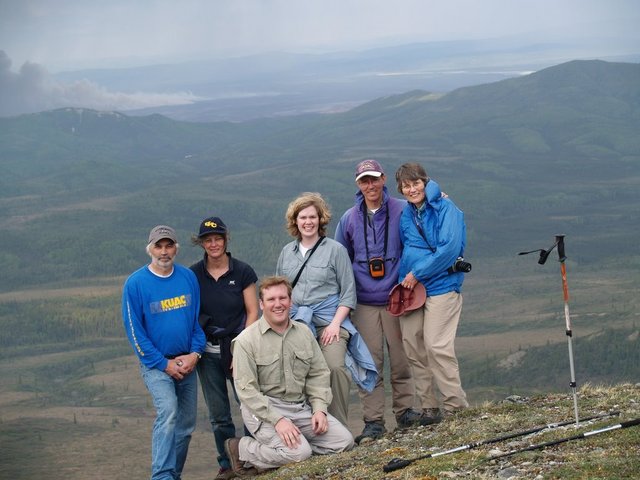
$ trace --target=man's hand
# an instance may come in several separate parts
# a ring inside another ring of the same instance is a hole
[[[293,449],[297,448],[301,444],[300,437],[301,433],[297,426],[288,419],[283,417],[275,424],[275,429],[278,434],[287,447]]]
[[[167,366],[165,372],[173,378],[177,380],[181,380],[193,371],[197,363],[199,358],[194,352],[188,354],[179,356],[174,359],[168,360]]]
[[[180,370],[183,375],[190,374],[194,369],[199,359],[200,358],[193,352],[186,355],[179,356],[175,358],[175,362],[181,370]]]
[[[313,432],[317,435],[325,434],[328,430],[328,422],[327,413],[320,411],[316,411],[313,415],[311,420]]]
[[[177,380],[182,380],[186,374],[183,370],[182,364],[181,360],[180,362],[176,359],[169,359],[166,367],[164,371],[173,378]]]

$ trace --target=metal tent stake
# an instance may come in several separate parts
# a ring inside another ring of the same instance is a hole
[[[572,390],[574,407],[575,421],[576,425],[579,424],[579,419],[577,399],[577,386],[575,376],[574,362],[572,340],[572,332],[569,308],[569,298],[567,278],[565,261],[566,259],[564,247],[564,239],[565,235],[556,235],[554,244],[546,250],[541,249],[525,252],[520,252],[519,255],[523,255],[535,252],[540,252],[538,263],[542,265],[545,263],[550,253],[557,247],[559,258],[562,281],[564,304],[564,309],[566,329],[566,334],[568,341],[568,345],[570,369],[570,373],[571,377],[570,386]]]

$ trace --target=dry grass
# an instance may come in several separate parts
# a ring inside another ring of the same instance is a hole
[[[519,444],[510,442],[413,462],[406,468],[386,474],[381,468],[393,458],[413,458],[548,423],[572,419],[571,396],[554,394],[526,399],[519,403],[505,402],[485,402],[435,426],[390,433],[379,441],[343,454],[313,458],[298,465],[290,465],[263,476],[262,480],[279,479],[331,479],[496,478],[504,478],[504,469],[513,469],[513,478],[603,478],[623,478],[623,473],[640,471],[640,428],[625,430],[562,445],[551,450],[521,454],[499,461],[486,461],[492,449],[499,448],[505,451]],[[91,478],[95,480],[145,478],[149,476],[151,428],[154,412],[132,355],[95,363],[95,374],[84,380],[87,384],[104,387],[85,405],[73,405],[75,383],[71,383],[68,391],[69,401],[66,405],[50,404],[45,396],[31,392],[14,392],[5,382],[0,399],[0,477],[14,480],[38,478],[76,480]],[[625,420],[640,416],[640,387],[628,384],[613,387],[584,385],[579,391],[580,416],[592,415],[618,408]],[[214,443],[201,397],[198,427],[193,437],[187,466],[183,476],[185,480],[211,479],[217,469]],[[575,428],[570,426],[520,440],[522,445],[574,434]],[[355,434],[361,427],[357,398],[352,398],[352,417],[357,420],[350,427]],[[587,430],[620,421],[612,418],[585,426]],[[0,368],[21,370],[17,364],[3,361]],[[29,361],[31,368],[38,364],[35,359]]]
[[[86,373],[86,357],[99,354],[101,346],[39,355],[37,350],[24,356],[0,361],[0,478],[15,480],[37,478],[75,480],[108,480],[149,478],[150,438],[154,412],[132,354],[94,363],[93,371]],[[378,442],[341,455],[315,457],[302,464],[279,469],[263,479],[322,479],[497,478],[511,472],[515,478],[622,478],[637,477],[640,470],[640,427],[632,428],[538,452],[522,454],[497,462],[486,462],[490,448],[481,448],[414,462],[406,468],[385,475],[381,467],[395,457],[410,458],[542,424],[572,418],[572,407],[570,395],[550,395],[535,397],[521,404],[484,402],[470,394],[470,400],[479,404],[455,418],[437,426],[416,429],[405,433],[391,433]],[[496,270],[492,281],[481,284],[469,276],[463,321],[473,326],[515,324],[513,329],[479,331],[456,339],[459,358],[485,355],[489,352],[504,355],[531,346],[566,341],[557,273],[540,276],[536,291],[531,292],[530,279],[521,282],[516,276],[504,277]],[[607,295],[627,280],[621,278],[579,279],[571,265],[569,271],[575,337],[591,334],[602,325],[629,325],[637,319],[638,299],[628,297],[623,304]],[[614,409],[622,410],[622,420],[639,416],[640,389],[632,384],[613,387],[584,385],[580,391],[580,413],[584,416]],[[217,468],[215,449],[204,403],[200,397],[198,427],[193,437],[184,480],[212,479]],[[120,290],[123,278],[89,280],[83,285],[0,293],[0,302],[113,295]],[[354,393],[350,413],[352,433],[359,434],[362,427],[359,403]],[[53,366],[72,363],[76,358],[84,373],[76,377],[73,372],[57,373]],[[532,443],[575,432],[569,428],[528,439]],[[35,373],[49,367],[48,386],[33,385]],[[388,408],[387,428],[393,428],[394,420]],[[543,324],[520,326],[538,318]],[[123,343],[123,338],[109,340]],[[600,424],[616,423],[613,419]],[[615,314],[623,306],[622,315]],[[236,425],[241,425],[236,413]],[[503,449],[509,445],[495,445]]]
[[[618,430],[583,440],[567,442],[551,448],[518,454],[498,460],[489,460],[491,456],[547,441],[571,436],[638,417],[640,413],[639,395],[640,385],[625,384],[613,387],[587,385],[580,390],[580,417],[602,414],[615,409],[622,411],[620,417],[610,417],[584,423],[577,427],[574,423],[512,440],[470,448],[459,452],[428,458],[420,458],[432,454],[548,424],[573,419],[572,400],[568,395],[550,395],[524,399],[519,403],[505,402],[487,403],[460,413],[436,426],[422,427],[406,432],[393,432],[376,442],[333,457],[314,457],[303,464],[287,466],[261,477],[265,480],[276,479],[423,479],[456,478],[490,479],[501,478],[541,478],[601,479],[637,478],[640,467],[640,427]],[[386,474],[382,467],[395,458],[408,459],[412,462],[406,467]]]

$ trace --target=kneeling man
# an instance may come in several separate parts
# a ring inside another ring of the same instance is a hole
[[[289,320],[292,288],[286,277],[274,276],[263,279],[259,287],[259,302],[264,315],[235,338],[232,344],[234,380],[244,423],[253,436],[228,439],[224,444],[235,474],[244,475],[253,467],[260,471],[307,459],[313,454],[327,454],[345,451],[353,448],[353,438],[348,429],[326,411],[332,397],[329,378],[330,373],[316,339],[305,324]]]

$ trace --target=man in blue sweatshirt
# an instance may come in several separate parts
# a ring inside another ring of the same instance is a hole
[[[151,229],[146,250],[151,259],[150,263],[134,272],[123,285],[122,313],[125,331],[132,346],[139,359],[142,378],[151,395],[157,413],[152,432],[152,480],[179,480],[186,460],[191,435],[195,428],[197,415],[197,385],[195,367],[205,346],[205,336],[198,322],[200,296],[197,279],[190,269],[174,263],[179,247],[174,229],[163,224]]]

